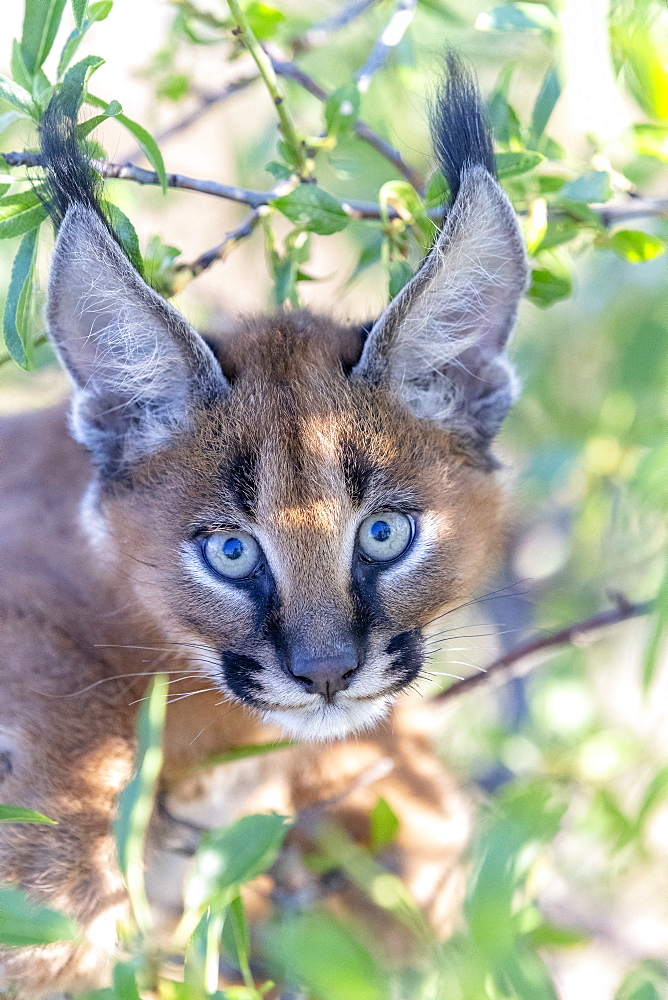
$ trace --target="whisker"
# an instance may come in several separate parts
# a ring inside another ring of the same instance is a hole
[[[207,688],[192,692],[181,693],[173,697],[169,697],[166,702],[167,706],[190,697],[203,693],[211,692],[215,689],[208,687]],[[149,695],[135,700],[135,701],[128,703],[133,706],[147,700],[151,696]]]
[[[533,578],[526,578],[509,585],[481,596],[462,603],[446,612],[433,618],[429,623],[430,624],[459,610],[477,604],[500,598],[502,595],[509,596],[516,596],[520,597],[530,592],[530,586],[524,591],[520,591],[516,594],[512,594],[513,589],[520,586],[533,583]]]
[[[170,670],[164,670],[156,669],[147,671],[118,674],[98,679],[90,684],[76,691],[63,694],[53,694],[33,689],[29,689],[33,693],[37,694],[44,697],[56,699],[72,697],[85,693],[104,683],[125,679],[137,677],[154,676],[159,673],[184,673],[184,671],[176,669]],[[193,675],[193,677],[179,678],[170,679],[170,683],[179,680],[196,679],[201,675]]]

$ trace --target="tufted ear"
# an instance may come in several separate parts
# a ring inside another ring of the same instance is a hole
[[[50,334],[60,357],[74,384],[71,423],[74,436],[90,450],[94,461],[106,475],[116,475],[135,460],[160,446],[175,432],[187,425],[193,406],[204,405],[227,390],[227,382],[211,352],[197,332],[137,274],[94,208],[74,201],[67,210],[58,234],[50,274],[47,315]]]
[[[456,198],[438,238],[416,275],[400,292],[372,328],[354,376],[377,383],[387,381],[414,414],[473,435],[482,445],[492,440],[516,395],[514,374],[504,354],[527,278],[527,264],[516,217],[507,197],[484,165],[473,165],[462,169]]]

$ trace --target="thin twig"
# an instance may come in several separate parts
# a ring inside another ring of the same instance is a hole
[[[243,188],[214,181],[197,179],[181,174],[167,173],[168,187],[193,191],[248,205],[254,209],[270,203],[277,195],[275,188],[266,191]],[[603,225],[611,226],[633,218],[668,216],[668,198],[631,198],[621,202],[589,205],[590,209],[600,216]],[[115,163],[107,161],[92,160],[93,165],[103,178],[128,180],[144,185],[159,185],[160,181],[155,172],[141,168],[131,163]],[[353,219],[378,220],[381,216],[378,204],[371,201],[347,200],[342,203],[343,211]],[[41,155],[33,151],[0,153],[8,166],[41,167]],[[438,224],[442,217],[441,209],[433,209],[427,215]],[[557,217],[564,215],[559,208],[548,214]],[[389,208],[389,218],[399,217],[393,208]]]
[[[477,673],[453,684],[445,690],[438,693],[432,700],[441,703],[451,700],[475,688],[489,685],[491,680],[502,683],[526,672],[550,655],[555,650],[563,646],[577,643],[581,639],[608,627],[652,612],[654,607],[653,602],[631,603],[621,598],[613,609],[600,612],[587,619],[569,625],[550,635],[527,641],[511,650],[497,659],[482,673]]]
[[[237,25],[236,32],[255,62],[276,109],[279,121],[279,128],[293,161],[293,165],[299,172],[302,179],[307,179],[311,173],[311,168],[304,144],[298,134],[288,110],[270,59],[256,38],[237,0],[228,0],[228,6]]]
[[[192,263],[184,263],[176,265],[175,270],[179,272],[188,271],[193,278],[197,277],[214,263],[220,260],[225,260],[229,253],[237,244],[251,235],[256,227],[260,220],[259,210],[253,210],[241,224],[235,229],[226,233],[220,244],[202,254]]]
[[[189,112],[170,126],[155,135],[156,141],[159,145],[170,140],[196,123],[212,107],[235,95],[259,79],[259,75],[254,71],[247,69],[244,73],[232,80],[219,90],[206,93],[198,93],[199,104]]]
[[[365,93],[368,89],[373,75],[383,67],[391,51],[399,45],[414,16],[417,9],[417,0],[398,0],[395,9],[382,34],[375,44],[365,64],[357,75],[357,85],[360,93]]]
[[[368,144],[393,165],[398,172],[408,180],[417,191],[421,192],[424,185],[423,179],[419,172],[404,160],[400,153],[395,149],[366,123],[359,118],[354,125],[354,131],[357,137]],[[290,61],[272,57],[272,64],[277,75],[292,80],[321,102],[326,102],[329,95],[312,77]]]

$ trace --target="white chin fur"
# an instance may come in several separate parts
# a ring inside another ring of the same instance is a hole
[[[287,736],[294,739],[313,742],[324,742],[354,734],[368,728],[386,715],[394,697],[385,696],[376,700],[360,702],[347,701],[340,704],[328,705],[323,701],[307,708],[299,709],[272,710],[262,713],[265,720],[281,727]]]

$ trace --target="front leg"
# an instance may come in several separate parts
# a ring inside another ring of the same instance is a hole
[[[0,824],[0,881],[20,887],[38,903],[72,915],[84,930],[80,941],[35,948],[6,949],[0,953],[0,990],[8,989],[27,1000],[58,990],[77,990],[105,985],[115,944],[117,920],[126,912],[126,892],[117,866],[111,826],[115,799],[131,773],[134,753],[133,724],[126,684],[115,680],[91,691],[96,697],[73,694],[100,676],[101,668],[85,660],[60,636],[60,648],[53,649],[52,637],[33,633],[32,643],[25,634],[20,664],[9,656],[3,663],[3,697],[0,706],[0,756],[3,761],[0,802],[32,808],[57,821],[57,826]],[[50,658],[40,671],[26,671],[24,655],[28,652]]]

